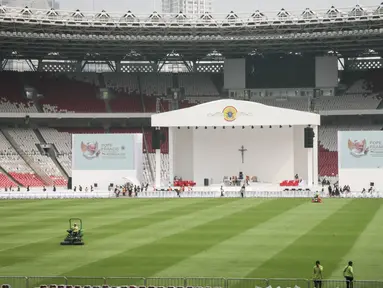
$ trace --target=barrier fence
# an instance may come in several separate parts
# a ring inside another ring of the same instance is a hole
[[[29,191],[31,192],[0,192],[0,199],[6,200],[7,199],[53,199],[104,198],[116,198],[116,195],[112,192],[107,191],[87,192],[59,191],[55,192]],[[131,198],[213,198],[221,198],[221,191],[202,191],[196,190],[194,191],[189,191],[181,192],[179,196],[175,191],[157,191],[139,192],[137,196]],[[244,192],[244,198],[312,198],[315,192],[311,191],[249,191]],[[349,193],[344,193],[339,196],[341,198],[383,198],[383,193],[376,192],[372,193],[351,192]],[[239,191],[225,191],[223,198],[238,198],[242,196]],[[328,198],[328,193],[320,193],[322,198]]]
[[[293,278],[289,279],[253,279],[255,278],[241,279],[213,278],[155,278],[133,277],[75,277],[55,276],[51,277],[37,276],[30,277],[14,276],[0,276],[0,287],[5,288],[41,288],[39,287],[49,288],[107,288],[111,287],[116,288],[315,288],[313,280]],[[321,288],[383,288],[383,281],[373,281],[357,280],[347,284],[345,280],[322,280]]]

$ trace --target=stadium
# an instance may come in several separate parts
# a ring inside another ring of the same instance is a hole
[[[383,287],[381,258],[383,234],[381,230],[383,177],[383,116],[382,55],[383,3],[374,7],[330,8],[323,11],[304,10],[298,13],[283,9],[274,14],[257,10],[249,13],[230,12],[226,15],[184,13],[135,15],[134,11],[118,12],[104,11],[94,12],[0,6],[0,215],[0,284],[2,288],[76,288],[102,287],[173,288]],[[354,262],[355,280],[344,280],[349,260]],[[324,273],[313,280],[313,268],[319,259]]]

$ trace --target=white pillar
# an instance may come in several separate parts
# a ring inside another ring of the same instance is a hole
[[[161,186],[161,151],[160,149],[156,149],[155,158],[156,163],[155,168],[155,185],[156,189],[159,189]]]
[[[313,182],[315,186],[318,185],[318,176],[319,172],[318,161],[319,145],[318,141],[319,141],[318,127],[317,125],[313,127],[314,132],[313,159]]]
[[[174,129],[173,127],[169,127],[168,135],[169,151],[169,182],[172,183],[173,183],[174,175],[174,135]]]
[[[312,187],[313,181],[313,149],[311,148],[306,148],[307,150],[307,154],[308,166],[307,164],[308,170],[308,174],[307,185],[310,187]]]

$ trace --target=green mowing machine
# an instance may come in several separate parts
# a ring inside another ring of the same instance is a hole
[[[69,221],[69,228],[67,231],[68,233],[65,239],[59,244],[62,245],[84,245],[83,239],[82,239],[84,234],[83,229],[82,220],[79,218],[70,218]]]

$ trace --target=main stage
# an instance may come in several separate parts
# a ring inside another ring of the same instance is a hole
[[[320,123],[320,115],[312,113],[274,107],[248,101],[233,100],[231,99],[214,101],[188,108],[152,115],[152,128],[169,127],[169,167],[170,181],[176,177],[197,182],[197,186],[210,185],[220,185],[225,178],[236,178],[242,172],[244,177],[255,178],[259,181],[275,185],[284,180],[292,180],[296,174],[310,186],[318,183],[318,127]],[[314,130],[313,148],[304,148],[304,130],[307,126]],[[156,187],[164,187],[168,183],[161,183],[160,176],[160,150],[156,150]]]

